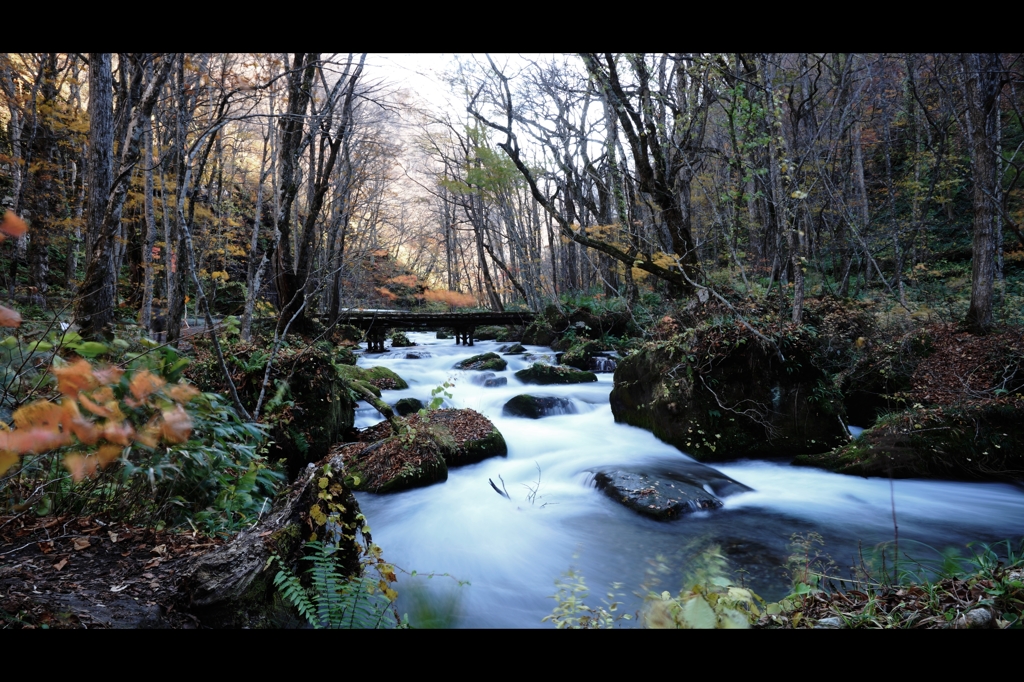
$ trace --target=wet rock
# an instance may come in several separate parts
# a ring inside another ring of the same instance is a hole
[[[535,396],[527,394],[521,394],[509,400],[504,406],[502,412],[503,416],[521,417],[537,419],[547,416],[565,414],[573,414],[577,412],[575,405],[570,399],[550,396]]]
[[[501,371],[507,368],[507,362],[496,353],[490,352],[484,354],[476,355],[465,359],[459,362],[454,365],[454,369],[483,371],[488,370]]]
[[[702,488],[687,482],[679,481],[648,474],[617,470],[599,471],[595,477],[596,486],[614,500],[646,516],[660,520],[670,520],[697,511],[719,509],[723,504],[719,499]]]
[[[518,355],[527,353],[525,347],[518,343],[513,344],[507,344],[498,348],[497,351],[505,355]]]
[[[494,325],[478,327],[474,330],[473,337],[477,340],[505,340],[508,335],[507,327]]]
[[[470,380],[474,385],[478,385],[486,387],[495,387],[507,385],[507,377],[498,377],[492,372],[484,372],[480,374],[472,376]]]
[[[589,340],[585,340],[571,346],[568,350],[558,356],[558,360],[560,364],[574,367],[581,370],[588,371],[591,369],[591,359],[603,350],[602,346],[597,341]]]
[[[596,375],[591,372],[581,371],[567,367],[546,365],[535,362],[531,367],[516,372],[515,376],[524,383],[541,385],[562,384],[571,384],[597,381]]]
[[[436,339],[441,340],[447,340],[452,338],[448,332],[443,330],[436,331]]]
[[[604,354],[600,354],[592,357],[589,362],[587,369],[595,373],[613,373],[617,367],[617,363],[615,359]]]
[[[395,403],[394,408],[395,412],[400,416],[406,416],[415,413],[424,408],[424,404],[419,399],[413,398],[403,398]]]

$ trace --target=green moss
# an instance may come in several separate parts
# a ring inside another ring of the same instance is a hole
[[[516,372],[515,376],[525,383],[542,385],[561,384],[572,384],[598,381],[595,373],[582,371],[566,367],[556,367],[535,362],[531,367]]]
[[[454,365],[454,369],[482,371],[502,371],[506,369],[508,362],[495,353],[490,352],[483,354],[475,355],[458,362]]]

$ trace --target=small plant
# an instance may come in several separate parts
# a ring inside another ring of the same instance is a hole
[[[616,600],[617,594],[609,590],[601,606],[593,607],[584,603],[590,593],[583,576],[575,568],[571,568],[555,584],[559,591],[551,597],[557,601],[557,605],[550,615],[543,618],[541,622],[551,622],[559,629],[611,629],[618,621],[628,621],[632,619],[632,615],[617,612],[622,603]],[[621,583],[612,583],[612,591],[621,588]]]
[[[398,617],[393,605],[398,594],[383,581],[376,582],[366,576],[348,577],[339,574],[334,556],[338,546],[320,541],[309,541],[305,546],[309,554],[303,558],[312,564],[307,572],[312,585],[308,588],[302,585],[301,580],[284,565],[278,556],[272,558],[280,565],[273,582],[283,596],[314,629],[374,629],[397,626],[407,628],[407,621]]]

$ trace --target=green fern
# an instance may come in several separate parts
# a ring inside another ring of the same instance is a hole
[[[379,589],[378,584],[365,576],[349,578],[338,573],[334,555],[337,549],[334,545],[317,541],[305,543],[311,554],[303,558],[313,563],[307,572],[311,579],[311,588],[304,588],[299,579],[276,557],[280,568],[274,579],[274,585],[278,588],[285,600],[292,604],[303,618],[315,629],[375,629],[389,626],[394,612],[392,601]]]

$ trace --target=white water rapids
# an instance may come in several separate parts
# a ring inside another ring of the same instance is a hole
[[[435,610],[451,609],[450,627],[544,627],[540,620],[554,608],[555,581],[572,566],[582,574],[591,593],[586,602],[597,607],[615,581],[627,612],[636,612],[658,556],[671,570],[658,576],[657,590],[677,591],[695,550],[712,542],[719,545],[734,569],[744,570],[746,583],[767,600],[786,595],[790,583],[784,568],[792,534],[818,532],[843,577],[878,544],[894,540],[893,503],[896,515],[901,552],[935,560],[937,551],[954,546],[967,555],[966,542],[992,542],[1024,535],[1024,488],[1007,484],[901,480],[866,479],[768,461],[740,461],[712,466],[754,490],[723,498],[724,509],[691,514],[669,522],[652,521],[619,504],[594,487],[592,472],[602,467],[686,461],[690,458],[642,429],[615,423],[608,403],[612,374],[600,374],[598,383],[563,386],[525,386],[512,375],[532,363],[523,356],[506,356],[508,385],[487,388],[471,383],[476,372],[451,369],[458,360],[495,349],[504,344],[484,340],[469,348],[435,338],[434,333],[408,333],[417,346],[374,355],[359,355],[359,366],[387,366],[409,382],[410,389],[383,392],[386,403],[413,396],[428,404],[435,386],[455,381],[444,406],[475,409],[493,421],[508,443],[508,455],[449,470],[447,482],[391,495],[356,494],[384,558],[418,577],[399,573],[399,612],[411,611],[414,626],[417,605],[426,602]],[[502,417],[502,406],[520,393],[571,398],[579,413],[532,419]],[[361,401],[355,423],[361,428],[381,421],[380,415]],[[487,479],[501,486],[500,475],[513,501],[495,494]],[[526,346],[531,353],[553,355],[549,348]],[[406,360],[406,352],[430,356]]]

